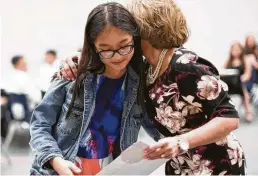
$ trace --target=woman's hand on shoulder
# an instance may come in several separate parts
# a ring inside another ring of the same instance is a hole
[[[80,62],[81,58],[81,53],[79,52],[76,52],[72,53],[62,61],[60,65],[60,69],[57,75],[60,80],[62,76],[69,80],[73,80],[76,79],[78,71],[78,63]]]

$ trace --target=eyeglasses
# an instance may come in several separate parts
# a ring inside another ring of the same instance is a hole
[[[121,54],[119,55],[124,56],[129,54],[133,51],[134,45],[134,44],[131,44],[127,45],[116,50],[104,50],[99,52],[95,52],[103,59],[108,59],[112,58],[115,54],[116,53]]]

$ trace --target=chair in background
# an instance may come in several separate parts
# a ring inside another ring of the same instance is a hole
[[[3,142],[6,136],[7,131],[8,127],[8,123],[10,119],[10,114],[8,110],[8,95],[5,90],[1,89],[1,114],[0,112],[1,120],[1,153],[4,160],[7,161],[7,165],[8,165],[12,164],[10,156],[9,156],[5,147],[3,147]]]
[[[24,130],[28,130],[29,128],[29,121],[31,114],[29,111],[26,95],[22,94],[14,94],[10,93],[8,97],[9,98],[8,107],[8,108],[11,113],[12,120],[11,120],[8,128],[7,135],[4,141],[3,146],[7,151],[15,135],[16,131],[21,129]]]
[[[236,107],[237,110],[238,108],[238,112],[244,113],[241,110],[242,102],[242,97],[240,101],[241,103],[237,103],[239,102],[239,98],[244,96],[244,94],[242,84],[240,77],[240,75],[239,70],[235,69],[223,69],[221,70],[220,71],[220,79],[225,82],[228,86],[228,93],[232,99]]]
[[[228,86],[229,89],[228,92],[229,95],[238,95],[242,96],[243,94],[243,90],[242,83],[241,83],[239,71],[235,69],[224,69],[220,71],[220,76],[221,80],[225,82]]]
[[[228,86],[229,90],[228,89],[228,93],[234,100],[235,96],[234,98],[235,95],[240,96],[242,97],[244,94],[241,80],[240,79],[240,75],[238,70],[234,69],[223,69],[221,70],[220,71],[220,76],[221,80],[225,82]],[[258,101],[258,84],[256,83],[254,83],[252,87],[252,89],[250,93],[251,99],[251,105],[253,110],[256,111],[257,111]],[[242,103],[236,108],[240,110],[241,110]],[[252,113],[256,114],[255,112]]]

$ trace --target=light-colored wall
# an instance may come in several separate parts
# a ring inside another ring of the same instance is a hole
[[[71,50],[75,50],[82,46],[84,28],[88,14],[92,8],[101,2],[105,2],[105,0],[75,0],[77,1],[68,0],[0,0],[0,16],[2,17],[1,36],[2,48],[1,59],[1,77],[5,83],[9,78],[9,73],[11,68],[10,59],[14,54],[21,54],[25,55],[28,62],[31,75],[35,79],[37,76],[39,66],[42,62],[44,51],[50,48],[57,49],[59,58],[66,56]],[[257,23],[258,11],[258,0],[177,0],[185,15],[188,21],[189,26],[191,29],[191,36],[186,46],[192,49],[205,58],[212,61],[217,66],[221,66],[228,54],[229,47],[232,41],[237,40],[243,42],[246,34],[252,32],[258,39],[258,27]],[[117,0],[125,4],[126,0]]]
[[[258,0],[178,0],[179,3],[188,21],[189,26],[191,30],[191,36],[187,45],[189,47],[205,58],[213,62],[216,66],[221,67],[225,59],[228,56],[231,43],[237,40],[244,44],[245,37],[248,33],[252,33],[258,39]]]

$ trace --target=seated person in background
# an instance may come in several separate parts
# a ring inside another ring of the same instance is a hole
[[[239,43],[235,43],[231,46],[229,58],[226,61],[224,65],[225,68],[228,69],[237,69],[239,72],[241,81],[243,85],[243,89],[241,93],[244,96],[242,96],[245,108],[246,116],[245,114],[245,118],[249,123],[252,119],[252,114],[250,101],[250,97],[246,87],[245,84],[250,80],[251,76],[252,68],[251,64],[248,59],[244,59],[244,50],[243,46]],[[229,89],[234,89],[234,87],[229,87]],[[235,85],[237,87],[242,85]]]
[[[1,115],[0,113],[1,117],[1,137],[5,138],[7,133],[8,125],[9,118],[8,107],[7,108],[8,104],[8,95],[4,89],[1,89]]]
[[[48,88],[49,88],[52,77],[56,71],[59,67],[59,60],[57,58],[57,54],[55,50],[47,50],[45,54],[44,63],[41,65],[40,70],[40,78],[38,84],[40,88],[42,96],[43,99],[43,97]]]
[[[14,56],[11,61],[14,68],[10,82],[8,84],[8,93],[19,94],[17,95],[24,94],[27,96],[29,111],[32,111],[39,102],[40,102],[41,98],[41,93],[40,91],[35,85],[30,78],[28,73],[27,72],[27,67],[26,62],[23,56],[20,55]]]
[[[253,35],[249,35],[246,37],[244,53],[246,59],[251,63],[252,67],[251,77],[250,80],[247,85],[248,91],[251,92],[252,87],[254,83],[258,83],[258,45],[256,40],[254,36]]]
[[[249,35],[247,36],[246,37],[245,43],[244,54],[246,55],[251,54],[255,55],[256,59],[258,59],[258,45],[256,40],[254,36],[253,35]]]

